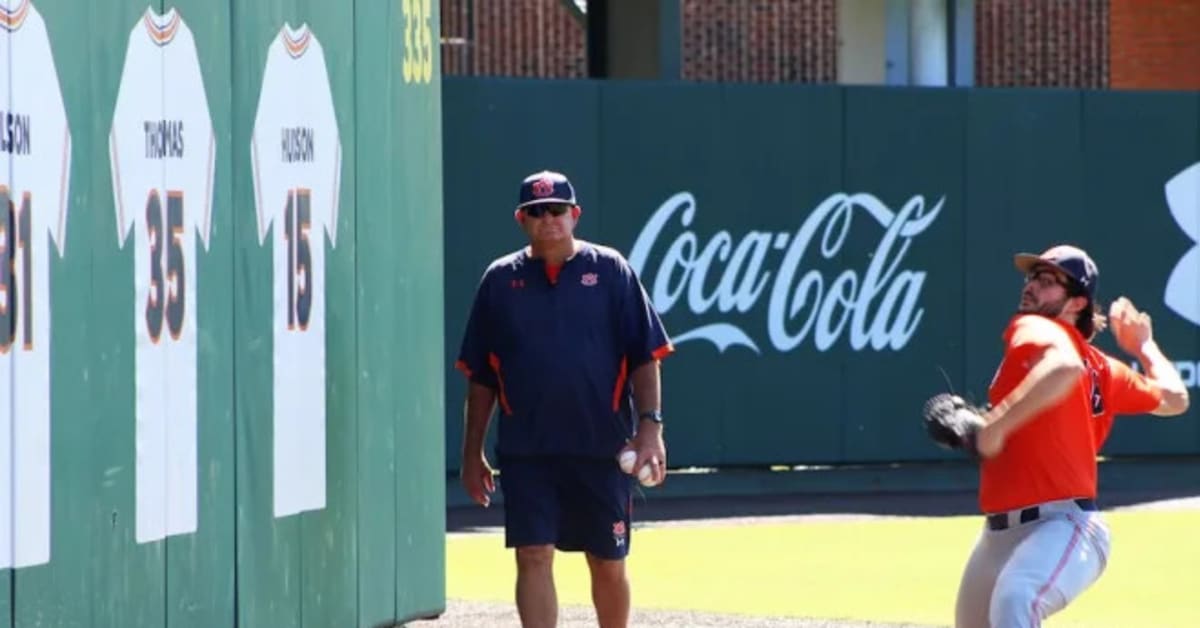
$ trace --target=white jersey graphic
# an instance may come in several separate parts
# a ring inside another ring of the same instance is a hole
[[[196,237],[208,246],[215,143],[199,62],[192,34],[175,9],[160,16],[148,10],[131,31],[109,139],[119,245],[133,241],[135,298],[131,310],[136,342],[136,541],[143,543],[197,530],[197,400]]]
[[[44,20],[28,0],[1,0],[0,9],[0,94],[0,187],[0,568],[31,566],[50,561],[50,382],[51,316],[50,263],[54,257],[52,240],[60,257],[65,250],[70,162],[70,136],[59,81]]]
[[[266,243],[269,231],[273,248],[273,425],[274,515],[280,517],[325,507],[325,431],[326,409],[325,349],[325,275],[323,231],[336,247],[340,165],[339,134],[322,47],[305,24],[295,30],[285,24],[269,47],[251,145],[260,244]]]

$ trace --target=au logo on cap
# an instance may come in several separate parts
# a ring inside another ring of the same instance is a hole
[[[560,173],[545,170],[528,175],[522,182],[519,195],[518,208],[522,208],[530,204],[538,203],[557,202],[573,205],[575,204],[575,197],[573,188],[567,178]]]
[[[548,178],[543,178],[533,182],[531,188],[535,197],[541,198],[549,196],[554,193],[554,182]]]

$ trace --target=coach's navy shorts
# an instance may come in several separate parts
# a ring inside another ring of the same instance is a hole
[[[505,457],[500,462],[500,485],[504,499],[506,546],[553,545],[560,551],[584,551],[603,559],[623,559],[629,552],[632,502],[632,477],[622,472],[615,460],[548,457]]]

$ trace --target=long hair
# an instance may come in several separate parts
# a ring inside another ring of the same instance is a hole
[[[1071,279],[1068,284],[1068,297],[1082,296],[1087,298],[1087,306],[1077,314],[1075,321],[1075,327],[1087,341],[1091,342],[1095,336],[1107,328],[1107,320],[1103,312],[1103,307],[1087,291],[1079,281]]]
[[[1102,307],[1092,299],[1089,297],[1087,306],[1076,315],[1075,326],[1082,336],[1090,342],[1098,334],[1104,330],[1107,326],[1107,320],[1105,316],[1102,312]]]

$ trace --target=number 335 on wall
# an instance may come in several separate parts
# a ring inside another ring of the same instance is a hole
[[[433,72],[433,35],[431,22],[433,11],[432,0],[401,0],[404,21],[403,78],[405,83],[431,83]]]

